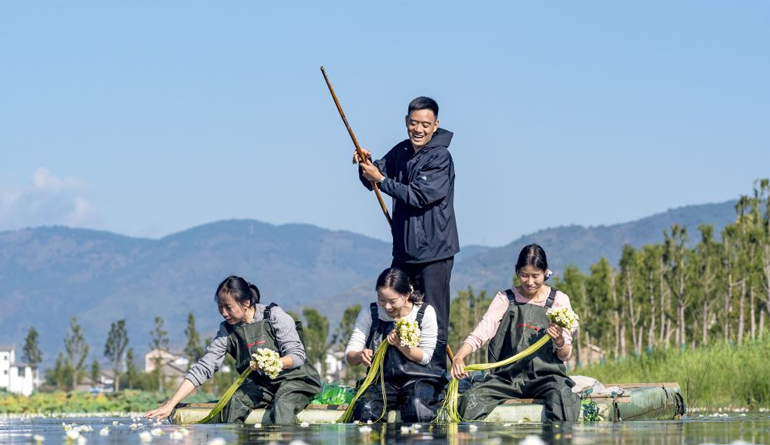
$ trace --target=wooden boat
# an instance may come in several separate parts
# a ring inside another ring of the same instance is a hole
[[[606,385],[607,387],[616,386],[624,390],[620,396],[602,395],[588,397],[597,404],[601,417],[606,421],[657,420],[669,420],[678,418],[686,413],[686,407],[678,383],[642,383],[638,384],[628,384]],[[518,399],[508,401],[497,407],[484,421],[503,423],[542,423],[544,410],[542,400],[534,399]],[[343,414],[346,405],[310,405],[298,414],[299,421],[313,424],[334,423]],[[214,403],[180,405],[171,417],[174,424],[189,424],[204,418],[213,407]],[[247,424],[261,423],[265,409],[258,409],[251,412],[245,422]],[[387,422],[394,423],[401,422],[398,411],[389,411],[387,415]]]

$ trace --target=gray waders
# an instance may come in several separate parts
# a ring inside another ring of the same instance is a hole
[[[520,398],[543,398],[545,403],[545,421],[576,421],[580,411],[580,398],[570,390],[576,384],[567,376],[565,364],[557,357],[554,344],[550,342],[531,355],[508,366],[491,370],[483,378],[461,394],[458,407],[460,416],[465,420],[471,421],[483,419],[493,411],[495,407],[509,399]],[[512,356],[526,349],[545,335],[550,322],[546,312],[552,305],[557,290],[552,288],[545,307],[517,302],[511,289],[506,291],[510,305],[494,338],[490,342],[488,350],[488,362],[493,363]]]
[[[426,366],[410,360],[394,347],[389,347],[383,361],[383,369],[387,406],[383,402],[382,389],[379,379],[372,383],[356,402],[352,418],[363,422],[379,420],[384,410],[395,409],[400,410],[401,421],[407,423],[416,423],[430,422],[435,418],[438,408],[438,397],[447,381],[444,375],[445,371],[436,356],[444,354],[445,343],[438,341],[432,359]],[[374,338],[380,342],[387,341],[386,337],[395,327],[395,322],[385,322],[379,319],[376,303],[372,303],[370,307],[372,318],[372,325],[366,345],[366,349],[373,349]],[[418,312],[416,320],[421,329],[425,310],[430,305],[423,303]]]
[[[266,425],[293,425],[297,424],[296,415],[309,404],[313,397],[321,391],[321,382],[319,373],[312,364],[306,362],[296,368],[282,371],[274,380],[261,371],[252,372],[247,380],[242,384],[222,411],[220,422],[233,423],[242,423],[254,408],[267,408],[261,422]],[[265,309],[263,321],[233,327],[228,325],[228,353],[236,360],[236,368],[240,374],[250,365],[251,357],[260,347],[280,351],[273,328],[269,321],[271,308],[275,306],[274,302]],[[297,321],[296,325],[300,338],[304,342],[301,323]]]

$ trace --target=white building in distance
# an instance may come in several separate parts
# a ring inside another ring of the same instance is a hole
[[[36,390],[39,384],[37,376],[37,370],[32,368],[30,365],[16,362],[15,349],[13,345],[0,345],[0,388],[10,392],[29,396]]]

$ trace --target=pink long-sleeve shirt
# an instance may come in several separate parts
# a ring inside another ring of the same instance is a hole
[[[505,291],[497,293],[487,311],[475,328],[464,341],[475,351],[488,341],[494,337],[499,327],[503,317],[506,313],[510,304]],[[561,291],[557,291],[552,307],[567,307],[572,309],[568,296]],[[520,303],[532,304],[543,307],[545,306],[546,300],[538,302],[531,301],[524,297],[514,288],[515,300]],[[563,333],[565,344],[572,345],[572,333],[565,329]]]

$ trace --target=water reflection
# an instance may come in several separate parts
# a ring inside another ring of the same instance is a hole
[[[164,424],[158,427],[164,434],[153,437],[149,445],[207,445],[216,438],[222,438],[226,444],[260,444],[267,443],[301,445],[306,444],[375,444],[442,443],[453,445],[471,444],[485,445],[534,443],[563,444],[606,444],[621,445],[644,444],[727,444],[735,442],[770,444],[770,419],[766,413],[751,413],[724,417],[697,417],[674,421],[629,422],[624,423],[538,424],[498,424],[420,425],[416,427],[378,424],[366,426],[348,425],[311,425],[307,427],[261,427],[226,425],[194,425],[188,427],[189,434],[179,439],[172,439],[171,433],[180,430],[179,426]],[[131,419],[125,418],[99,418],[60,419],[42,418],[23,419],[17,418],[0,418],[0,444],[34,444],[33,435],[43,436],[43,445],[67,444],[61,422],[90,426],[95,431],[83,433],[84,445],[113,445],[142,444],[138,433],[155,428],[145,420],[141,429],[130,429]],[[110,435],[100,436],[97,432],[105,426],[109,427]]]

